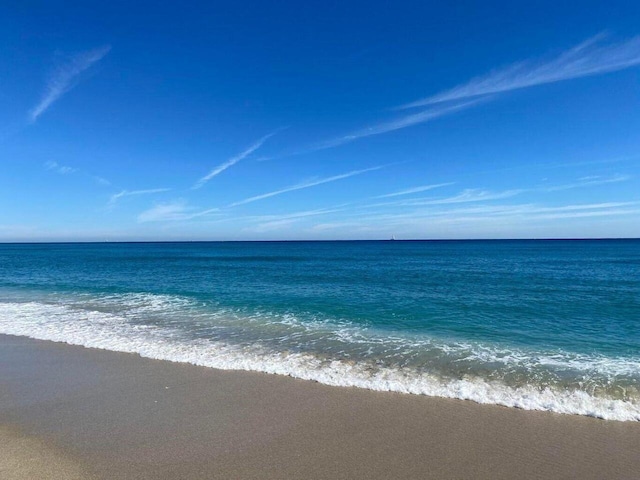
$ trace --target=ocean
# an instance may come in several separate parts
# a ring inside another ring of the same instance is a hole
[[[640,421],[640,240],[518,240],[510,241],[220,242],[168,243],[0,244],[0,333],[139,354],[148,357],[224,369],[261,371],[321,382],[325,384],[472,400],[477,402],[626,421]]]

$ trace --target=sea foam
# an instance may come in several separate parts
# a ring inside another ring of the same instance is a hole
[[[118,304],[143,316],[188,308],[188,300],[157,295],[136,294],[127,296],[104,297],[95,305],[85,299],[82,308],[64,303],[51,303],[36,301],[12,302],[0,302],[0,333],[22,336],[120,352],[139,354],[144,357],[228,370],[248,370],[289,376],[335,386],[343,386],[469,400],[484,404],[494,404],[531,410],[540,410],[566,414],[575,414],[622,421],[640,421],[640,405],[636,399],[626,400],[595,395],[579,389],[562,389],[532,385],[508,386],[502,382],[474,376],[457,379],[448,379],[431,373],[410,368],[383,366],[371,367],[371,362],[326,358],[300,351],[278,351],[259,342],[248,344],[235,344],[210,338],[191,338],[179,329],[164,325],[135,322],[117,310]],[[614,369],[637,374],[638,364],[634,362],[621,362],[576,358],[574,368]],[[487,361],[521,362],[525,359],[506,355],[497,355],[492,349],[474,349],[474,355]],[[559,362],[566,367],[566,358],[539,357],[536,362]],[[345,329],[338,331],[338,335],[347,336],[349,341],[357,341],[357,336]],[[295,321],[285,318],[284,323]]]

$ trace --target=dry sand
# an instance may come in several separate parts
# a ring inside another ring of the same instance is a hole
[[[474,404],[470,402],[326,386],[285,377],[247,372],[230,372],[141,358],[137,356],[0,335],[0,473],[3,478],[25,478],[186,479],[199,478],[402,479],[407,478],[468,479],[547,479],[551,478],[640,479],[640,423],[619,422]]]
[[[5,480],[29,480],[49,478],[72,480],[82,480],[93,477],[82,466],[80,462],[72,460],[62,451],[38,438],[33,438],[16,431],[0,426],[0,479]]]

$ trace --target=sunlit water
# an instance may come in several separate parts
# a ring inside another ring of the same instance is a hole
[[[610,241],[320,242],[0,245],[0,332],[65,342],[226,369],[245,369],[290,375],[329,384],[467,399],[480,402],[621,420],[640,420],[640,241]]]

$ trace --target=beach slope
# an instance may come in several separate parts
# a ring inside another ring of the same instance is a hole
[[[142,358],[138,356],[16,337],[0,336],[0,472],[12,472],[12,478],[29,478],[28,469],[40,462],[61,467],[46,469],[46,478],[188,479],[193,478],[328,478],[546,479],[551,478],[634,479],[640,471],[640,424],[513,409],[462,401],[335,387],[284,377],[248,372],[230,372]]]

